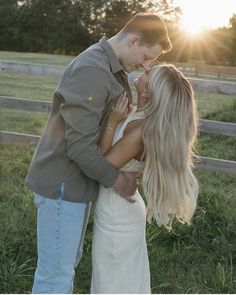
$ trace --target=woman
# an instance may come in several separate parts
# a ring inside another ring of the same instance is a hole
[[[120,170],[142,172],[142,182],[147,204],[147,209],[138,191],[132,197],[134,203],[128,202],[111,189],[100,186],[99,196],[95,206],[92,258],[93,269],[91,291],[93,293],[151,293],[150,282],[149,265],[145,234],[146,216],[149,223],[154,219],[158,225],[163,225],[170,230],[172,221],[175,216],[183,223],[189,223],[195,211],[198,192],[198,183],[191,170],[193,151],[193,146],[197,132],[197,120],[196,109],[192,87],[183,74],[172,65],[159,65],[143,73],[135,82],[138,96],[137,111],[128,116],[123,120],[128,103],[124,95],[119,101],[108,119],[107,127],[100,142],[100,147],[106,158],[110,163]]]

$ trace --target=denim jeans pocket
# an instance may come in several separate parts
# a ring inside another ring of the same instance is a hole
[[[46,198],[35,193],[34,194],[34,204],[37,209],[41,206],[45,204],[46,202]]]

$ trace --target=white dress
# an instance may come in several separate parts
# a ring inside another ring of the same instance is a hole
[[[132,293],[138,294],[151,293],[150,284],[150,276],[149,263],[146,242],[146,208],[143,200],[138,191],[134,195],[136,203],[130,203],[126,200],[118,195],[112,188],[105,188],[100,184],[98,200],[95,204],[92,250],[92,272],[91,293],[116,294]],[[117,127],[113,142],[114,143],[122,137],[125,128],[130,121],[143,118],[144,114],[140,112],[131,115]],[[143,167],[143,163],[133,159],[120,170],[125,171],[140,171]]]

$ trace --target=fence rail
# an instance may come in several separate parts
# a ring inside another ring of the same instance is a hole
[[[198,168],[215,171],[220,172],[224,172],[236,174],[236,162],[233,161],[217,159],[200,156],[199,157],[194,159],[194,163],[196,168]],[[0,143],[11,144],[25,144],[36,145],[40,137],[40,136],[29,134],[19,133],[4,131],[0,130]]]
[[[16,98],[4,96],[0,96],[0,107],[12,109],[22,110],[36,112],[50,112],[51,108],[51,102],[47,101],[33,100]],[[220,135],[232,136],[236,136],[236,125],[235,123],[231,123],[215,121],[210,120],[200,119],[200,131],[206,133]]]
[[[8,97],[4,96],[0,96],[0,107],[27,111],[40,112],[50,112],[51,108],[51,102],[46,101],[23,99]],[[210,158],[201,156],[199,159],[195,159],[195,166],[199,168],[215,171],[222,172],[228,172],[236,174],[236,162],[232,161],[217,159]],[[227,123],[223,122],[200,119],[200,130],[201,132],[219,135],[236,136],[236,123]],[[6,131],[0,130],[0,143],[11,144],[29,144],[36,145],[40,137],[41,136],[36,135],[20,133]]]
[[[0,62],[0,71],[14,72],[34,75],[61,76],[64,70],[64,67],[47,66],[41,65],[36,65],[5,63]],[[0,96],[0,107],[27,111],[40,112],[50,112],[51,108],[51,102],[45,101],[24,99],[2,96]],[[227,94],[228,95],[236,95],[236,83],[221,81],[205,80],[189,78],[194,89],[198,91],[203,91]],[[232,161],[210,158],[201,156],[195,160],[195,166],[199,168],[221,172],[227,172],[236,174],[236,162]],[[209,120],[200,119],[200,130],[201,132],[219,135],[236,136],[236,124]],[[36,145],[40,137],[36,135],[11,132],[0,130],[0,143],[15,144],[29,144]],[[140,73],[135,73],[129,74],[129,81],[132,82]]]
[[[41,136],[36,135],[21,133],[12,132],[0,130],[0,143],[5,144],[29,144],[36,145],[40,137]]]
[[[218,79],[223,78],[236,80],[236,67],[234,66],[222,66],[210,65],[202,64],[178,63],[177,65],[181,70],[187,74],[191,74],[197,76],[212,76],[217,78]]]
[[[3,96],[0,96],[0,107],[4,108],[22,110],[26,111],[39,112],[50,112],[51,110],[51,102],[47,101],[37,100],[26,99]]]
[[[195,166],[198,168],[214,171],[220,172],[224,172],[236,174],[236,162],[227,160],[211,158],[207,157],[200,156],[199,159],[199,161],[195,161]]]
[[[65,69],[66,68],[62,66],[31,64],[12,62],[0,61],[0,72],[18,73],[19,74],[33,75],[52,76],[61,77]],[[236,83],[234,82],[215,80],[208,80],[196,78],[189,78],[194,90],[199,91],[220,93],[228,95],[236,95]],[[132,83],[135,78],[139,76],[141,72],[131,72],[128,76],[130,82]]]

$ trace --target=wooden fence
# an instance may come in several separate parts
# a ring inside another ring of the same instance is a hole
[[[225,79],[236,80],[236,67],[231,66],[224,66],[210,65],[202,64],[178,63],[177,66],[186,74],[190,74],[195,76],[208,77],[213,77],[219,79]]]
[[[45,101],[24,99],[2,96],[0,96],[0,107],[5,108],[29,111],[34,112],[50,112],[51,108],[51,102]],[[0,62],[0,70],[5,71],[37,75],[56,76],[61,76],[64,69],[63,67],[58,67],[21,64],[12,64]],[[201,91],[205,91],[228,94],[229,95],[236,95],[236,84],[228,82],[207,81],[198,79],[190,79],[194,89]],[[196,167],[214,171],[227,172],[236,174],[236,161],[231,161],[200,156],[194,160]],[[209,120],[200,119],[200,132],[218,135],[232,136],[236,136],[236,124]],[[0,143],[17,144],[31,144],[36,145],[39,139],[39,136],[31,134],[25,134],[0,130]],[[131,82],[140,74],[137,73],[133,73],[128,77]]]
[[[31,75],[52,76],[61,77],[66,67],[60,66],[41,65],[37,64],[28,64],[12,62],[0,61],[0,72],[14,73]],[[196,78],[189,78],[189,79],[195,91],[211,92],[224,94],[229,95],[236,95],[236,83],[228,81],[212,80],[208,80]],[[134,72],[129,74],[129,81],[132,85],[134,79],[138,77],[141,72]],[[182,70],[181,66],[180,67]]]
[[[0,96],[0,107],[5,108],[21,110],[29,111],[34,112],[50,112],[51,108],[51,102],[45,101],[22,99],[3,96]],[[224,172],[236,173],[236,162],[232,161],[211,158],[205,157],[199,156],[201,157],[194,159],[197,167],[209,170]],[[228,123],[216,121],[200,119],[200,132],[219,135],[236,136],[236,124],[232,123]],[[40,136],[30,134],[26,134],[6,131],[0,130],[0,143],[15,144],[31,144],[36,145],[38,141]]]

